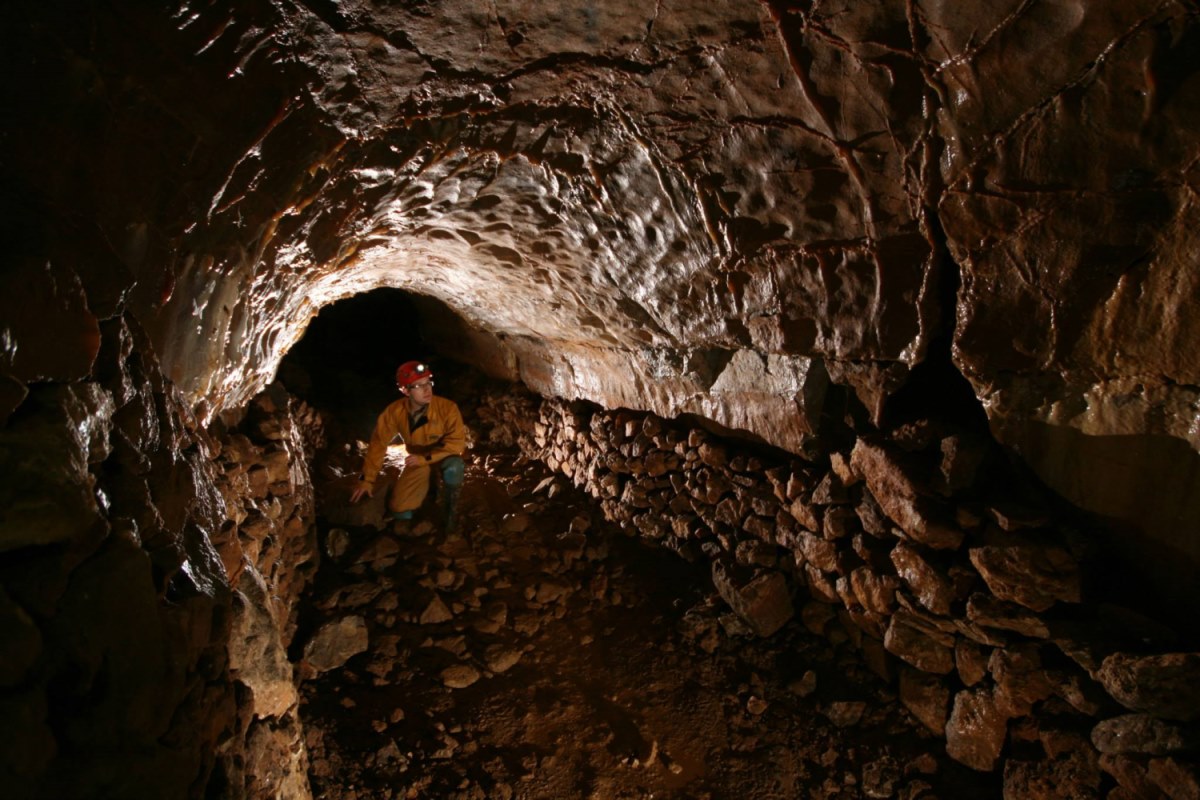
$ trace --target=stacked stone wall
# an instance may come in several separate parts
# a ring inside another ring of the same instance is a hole
[[[1200,716],[1200,694],[1193,688],[1200,661],[1168,627],[1116,602],[1098,578],[1103,567],[1094,530],[1023,477],[987,438],[925,422],[855,438],[812,461],[719,437],[705,430],[638,412],[602,410],[587,404],[535,399],[509,392],[491,398],[479,412],[493,440],[514,443],[597,498],[609,520],[688,557],[711,560],[715,587],[755,634],[770,635],[795,612],[808,630],[858,652],[920,722],[944,740],[950,756],[979,771],[1003,770],[1007,797],[1192,797],[1198,776],[1193,722]]]

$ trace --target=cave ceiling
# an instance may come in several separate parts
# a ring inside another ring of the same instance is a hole
[[[55,261],[80,288],[54,292],[59,320],[78,327],[79,292],[97,317],[126,305],[138,313],[171,376],[205,416],[247,402],[322,305],[381,286],[398,287],[443,303],[458,323],[443,328],[441,349],[549,394],[673,415],[692,412],[794,450],[813,432],[829,382],[848,384],[872,408],[924,359],[949,357],[970,382],[999,435],[1018,445],[1047,426],[1095,436],[1160,433],[1199,447],[1200,323],[1189,311],[1197,295],[1200,93],[1195,2],[654,2],[293,2],[185,3],[166,11],[122,1],[12,11],[17,37],[5,58],[26,81],[8,93],[24,124],[9,132],[5,170],[33,195]],[[40,280],[45,264],[24,264],[10,280]],[[28,337],[14,313],[13,351]]]

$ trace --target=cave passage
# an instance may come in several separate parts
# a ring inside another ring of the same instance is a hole
[[[314,797],[737,797],[1196,800],[1200,795],[1200,316],[1200,84],[1197,0],[803,3],[778,0],[505,3],[240,0],[234,3],[8,2],[0,26],[5,122],[0,135],[0,642],[0,793],[15,800],[310,800]],[[459,402],[473,433],[461,531],[441,532],[429,506],[406,532],[382,526],[384,494],[348,505],[374,417],[397,394],[390,376],[409,357],[434,364],[438,392]]]
[[[999,780],[956,763],[849,646],[837,646],[792,620],[768,638],[759,636],[719,597],[706,561],[683,557],[607,520],[595,499],[492,434],[514,420],[491,420],[497,396],[527,395],[523,387],[487,380],[472,368],[443,359],[434,361],[436,391],[460,403],[472,434],[461,524],[447,535],[427,499],[414,525],[394,533],[376,501],[374,513],[346,506],[344,475],[353,473],[371,424],[362,424],[363,411],[393,399],[392,365],[425,352],[422,336],[432,338],[404,292],[378,291],[326,308],[283,362],[278,379],[322,412],[329,443],[312,468],[318,479],[317,534],[323,552],[321,566],[303,598],[291,657],[300,664],[301,702],[314,796],[326,798],[676,798],[1000,797]],[[754,558],[769,567],[786,554],[776,548],[761,548]]]

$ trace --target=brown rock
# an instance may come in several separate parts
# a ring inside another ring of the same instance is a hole
[[[806,563],[826,572],[838,572],[840,561],[837,546],[834,542],[818,537],[802,530],[797,536],[797,543]]]
[[[892,525],[869,490],[864,490],[859,504],[854,508],[863,528],[867,533],[879,537],[890,537],[892,532]]]
[[[994,650],[989,660],[989,670],[996,684],[993,695],[996,706],[1006,717],[1013,718],[1029,714],[1034,704],[1053,695],[1054,686],[1042,665],[1037,645],[1026,643],[1015,643],[1007,647]]]
[[[1081,748],[1053,757],[1049,757],[1036,761],[1009,759],[1004,763],[1004,797],[1025,800],[1061,800],[1065,798],[1094,798],[1098,800],[1101,796],[1101,771],[1099,767],[1097,754],[1085,745]]]
[[[812,504],[825,506],[845,503],[848,498],[847,492],[836,474],[832,471],[825,474],[813,491],[810,498]]]
[[[453,619],[454,615],[438,595],[434,595],[420,615],[418,619],[418,623],[424,625],[441,623]]]
[[[808,602],[801,608],[801,620],[806,629],[818,636],[825,636],[829,624],[836,616],[836,612],[830,604],[823,602]]]
[[[1127,708],[1174,720],[1191,721],[1200,717],[1200,653],[1174,653],[1150,656],[1141,656],[1124,653],[1116,653],[1105,658],[1096,677],[1110,695]]]
[[[949,674],[954,668],[953,637],[937,631],[933,631],[921,624],[910,613],[902,611],[893,616],[884,638],[884,644],[887,650],[913,666],[924,671],[942,675]]]
[[[859,530],[860,522],[853,508],[846,506],[833,506],[826,508],[822,516],[822,534],[826,539],[835,540],[850,536]]]
[[[944,490],[948,493],[954,493],[971,486],[974,482],[979,468],[987,452],[987,443],[978,439],[961,435],[952,435],[942,439],[940,446],[942,457],[940,467]]]
[[[853,727],[859,723],[866,709],[866,703],[861,701],[835,701],[821,707],[821,713],[829,719],[831,723],[840,728]]]
[[[988,673],[988,659],[979,645],[965,638],[959,638],[955,644],[955,662],[958,674],[964,685],[970,688],[978,683]]]
[[[1152,759],[1149,763],[1148,772],[1149,780],[1172,800],[1200,800],[1200,770],[1195,763],[1189,763],[1170,757]]]
[[[368,644],[367,622],[360,616],[351,616],[327,623],[319,628],[304,649],[304,660],[319,673],[340,667],[351,657],[367,650]]]
[[[994,769],[1004,744],[1007,728],[1007,718],[997,708],[990,691],[986,689],[961,690],[955,697],[953,708],[946,726],[946,750],[948,755],[963,764],[977,770],[986,772]]]
[[[879,574],[864,566],[853,570],[849,577],[852,590],[860,605],[867,610],[882,614],[889,614],[896,606],[895,594],[899,584],[893,576]]]
[[[902,542],[891,551],[891,560],[898,574],[921,604],[934,613],[944,615],[949,615],[954,596],[954,590],[949,578],[927,561],[916,548]]]
[[[757,635],[765,637],[774,634],[793,617],[794,611],[785,578],[780,572],[762,572],[747,583],[740,584],[735,577],[718,562],[713,562],[713,580],[717,590],[734,611]]]
[[[251,711],[259,718],[281,717],[299,702],[293,667],[288,658],[283,632],[275,617],[269,590],[261,575],[254,568],[241,571],[231,627],[228,651],[230,669],[235,678],[251,691]],[[323,650],[314,666],[322,671],[344,663],[345,658],[332,654],[342,645],[321,643],[309,645]]]
[[[953,522],[953,517],[929,498],[909,471],[902,463],[898,454],[884,446],[859,438],[851,454],[851,462],[854,469],[863,476],[869,490],[882,511],[911,539],[937,549],[956,549],[962,542],[964,535]]]
[[[802,498],[795,498],[787,509],[794,519],[802,526],[809,531],[818,532],[821,530],[821,524],[812,505]]]
[[[1101,769],[1113,777],[1131,800],[1166,800],[1167,796],[1150,781],[1146,763],[1142,760],[1120,755],[1102,753],[1099,759]],[[1110,799],[1114,796],[1110,794]]]
[[[1105,754],[1128,754],[1133,753],[1159,756],[1200,751],[1200,730],[1195,726],[1164,720],[1145,714],[1127,714],[1101,721],[1092,729],[1091,740],[1096,749]]]
[[[444,669],[441,674],[442,681],[445,686],[452,689],[466,688],[477,682],[482,677],[476,668],[468,664],[456,664]]]
[[[804,563],[803,568],[807,585],[810,594],[814,599],[827,604],[836,604],[841,602],[832,579],[825,573],[810,564]]]
[[[899,697],[904,706],[931,732],[940,737],[944,735],[951,692],[942,679],[924,672],[905,666],[900,666]]]
[[[830,453],[830,460],[831,470],[843,487],[851,487],[862,481],[861,477],[851,466],[849,456],[845,454],[836,452]]]
[[[1046,624],[1040,617],[1023,607],[981,593],[977,593],[970,596],[967,603],[967,616],[970,621],[982,626],[1011,631],[1034,638],[1047,638],[1051,634]]]
[[[1063,548],[1025,540],[1019,540],[1010,545],[976,547],[969,550],[970,560],[980,573],[992,593],[999,599],[1015,602],[1035,611],[1046,611],[1057,601],[1080,602],[1081,582],[1078,566],[1073,557]]]

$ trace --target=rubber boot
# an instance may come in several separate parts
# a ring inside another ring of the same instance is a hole
[[[447,533],[455,531],[458,521],[458,508],[462,484],[443,484],[443,496],[441,506],[443,527]]]
[[[392,532],[397,535],[404,536],[410,534],[412,530],[414,513],[411,511],[393,512],[392,517]]]

